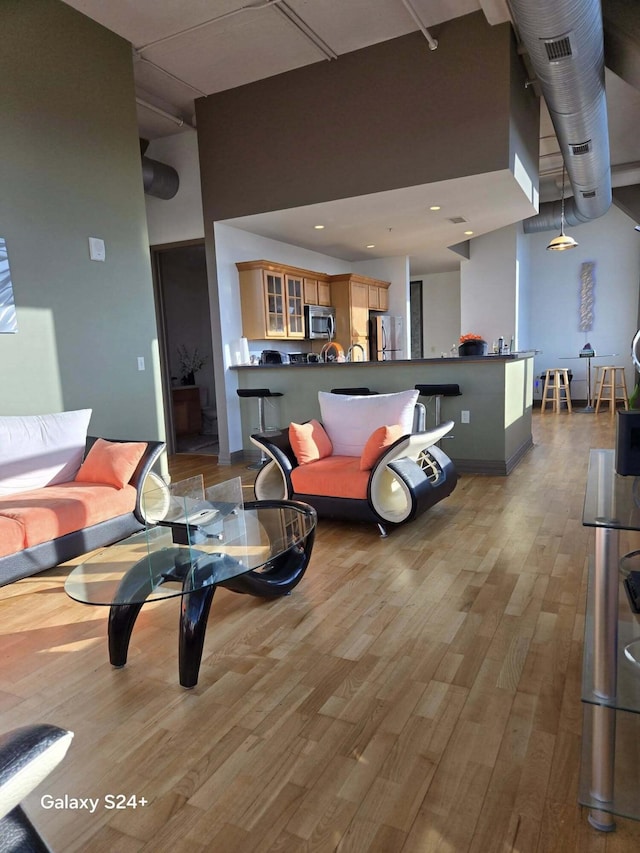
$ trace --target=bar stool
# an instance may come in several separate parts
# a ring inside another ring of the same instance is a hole
[[[604,366],[600,365],[596,368],[601,371],[596,381],[598,388],[595,409],[596,414],[598,413],[602,402],[609,402],[609,411],[612,418],[616,410],[616,403],[619,401],[623,402],[626,410],[629,410],[629,405],[624,368],[617,366]]]
[[[237,389],[237,395],[241,398],[257,398],[258,404],[258,432],[265,432],[264,406],[264,402],[266,398],[283,396],[282,392],[273,392],[267,388],[262,388],[258,389]],[[269,460],[269,457],[265,454],[262,448],[259,462],[246,466],[250,469],[254,470],[262,468]]]
[[[560,412],[562,401],[566,402],[568,411],[572,413],[572,406],[569,383],[568,368],[554,368],[552,369],[547,369],[544,374],[544,382],[541,409],[541,413],[545,412],[547,402],[552,403],[552,412],[556,413]],[[564,390],[564,397],[561,395]]]
[[[413,387],[419,391],[419,395],[429,398],[428,403],[431,399],[435,400],[434,413],[434,426],[438,426],[441,422],[441,401],[442,397],[457,396],[461,395],[459,384],[448,384],[417,384]]]
[[[344,387],[342,388],[333,388],[330,393],[354,396],[366,396],[379,394],[377,391],[372,391],[367,387]]]

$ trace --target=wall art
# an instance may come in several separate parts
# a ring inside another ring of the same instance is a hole
[[[6,243],[5,239],[0,236],[0,333],[16,333],[18,330],[13,290]]]
[[[579,319],[579,330],[585,332],[592,331],[594,320],[595,292],[595,262],[585,262],[581,264],[580,275]]]

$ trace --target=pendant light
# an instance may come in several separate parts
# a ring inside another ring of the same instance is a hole
[[[564,229],[565,224],[564,207],[565,172],[565,167],[563,162],[561,196],[561,226],[560,235],[552,239],[547,246],[547,250],[562,251],[577,247],[578,243],[571,237],[565,234]]]

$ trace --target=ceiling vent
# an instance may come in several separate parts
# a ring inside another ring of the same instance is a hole
[[[570,58],[574,55],[571,42],[569,35],[566,35],[546,40],[542,39],[549,62],[558,62]]]
[[[464,217],[460,216],[455,216],[457,217],[453,217],[449,218],[449,221],[454,224],[459,224],[467,222],[467,221]]]
[[[573,156],[581,155],[590,153],[591,149],[591,140],[587,140],[586,142],[575,144],[570,143],[569,148],[570,151]]]

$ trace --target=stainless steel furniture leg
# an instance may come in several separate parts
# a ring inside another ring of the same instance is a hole
[[[594,692],[605,700],[616,696],[617,649],[619,530],[595,527],[594,611]],[[593,707],[591,732],[583,734],[592,738],[591,792],[593,797],[605,806],[613,804],[614,794],[615,727],[615,709],[602,705]],[[590,824],[601,831],[613,831],[615,827],[614,817],[610,812],[591,808],[588,819]]]

